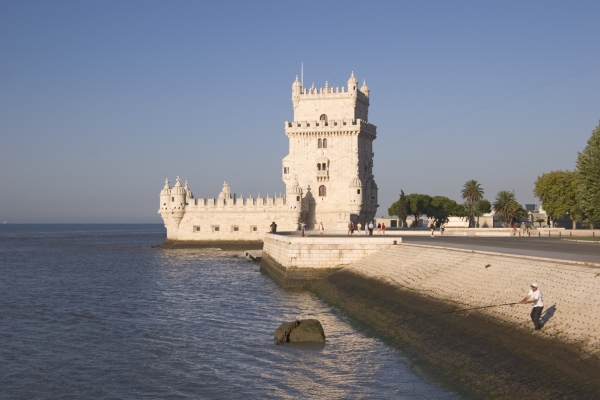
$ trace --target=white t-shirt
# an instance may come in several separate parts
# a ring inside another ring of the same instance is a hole
[[[532,304],[533,307],[542,307],[544,306],[543,299],[543,295],[539,287],[536,291],[530,290],[528,294],[530,302],[532,300],[538,300]]]

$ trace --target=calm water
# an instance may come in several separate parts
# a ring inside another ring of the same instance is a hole
[[[165,231],[161,225],[0,225],[0,397],[14,399],[98,399],[295,398],[300,396],[326,398],[450,398],[454,396],[420,379],[407,369],[400,354],[376,339],[366,336],[309,293],[284,291],[266,276],[258,272],[258,266],[231,253],[214,250],[165,250],[149,247],[164,241]],[[327,344],[299,345],[276,345],[271,334],[282,321],[308,317],[320,318],[327,336]]]

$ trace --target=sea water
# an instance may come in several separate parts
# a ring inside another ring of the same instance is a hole
[[[165,229],[160,225],[0,225],[0,399],[180,399],[315,398],[448,399],[456,396],[423,380],[410,371],[400,353],[362,331],[308,292],[284,290],[259,271],[258,265],[247,261],[239,253],[216,250],[169,250],[153,247],[165,239]],[[276,344],[272,333],[283,322],[297,318],[317,318],[322,322],[327,338],[326,344]]]

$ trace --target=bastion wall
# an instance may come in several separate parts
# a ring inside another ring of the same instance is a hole
[[[312,281],[365,258],[376,252],[401,242],[401,238],[385,237],[371,237],[357,238],[343,237],[339,238],[325,237],[294,237],[283,235],[265,234],[261,263],[261,270],[270,276],[283,287],[303,287]]]
[[[176,221],[178,217],[167,209],[163,214],[163,218],[167,227],[167,240],[190,241],[262,241],[266,233],[270,231],[271,222],[276,222],[278,230],[293,231],[299,229],[298,221],[300,214],[300,209],[295,210],[282,198],[250,198],[225,201],[225,199],[190,199],[180,220]]]

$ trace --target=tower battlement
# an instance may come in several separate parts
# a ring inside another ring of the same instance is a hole
[[[369,134],[374,138],[376,137],[376,126],[366,121],[360,119],[352,120],[340,119],[342,120],[332,120],[324,121],[322,120],[285,122],[285,129],[286,135],[309,134],[319,135],[322,134],[357,134],[361,132]]]
[[[319,88],[312,87],[308,88],[303,88],[297,76],[292,86],[292,101],[294,109],[294,121],[300,121],[325,120],[323,121],[344,119],[353,120],[357,119],[368,120],[368,112],[370,91],[365,81],[360,89],[357,81],[353,73],[348,81],[347,87],[330,87],[326,81],[325,87]]]

